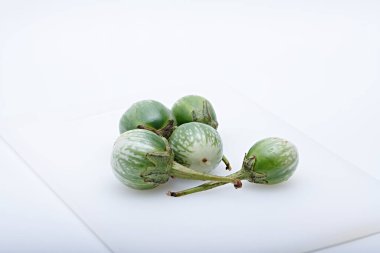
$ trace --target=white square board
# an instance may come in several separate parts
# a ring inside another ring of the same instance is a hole
[[[193,181],[172,180],[167,184],[150,191],[137,191],[126,188],[114,178],[110,165],[110,156],[113,143],[118,135],[118,120],[127,107],[143,97],[162,101],[169,106],[182,95],[194,93],[195,89],[168,90],[166,94],[151,90],[137,96],[133,93],[125,94],[125,100],[118,102],[118,109],[73,120],[48,120],[3,130],[7,140],[29,164],[83,219],[106,243],[114,252],[216,252],[244,251],[249,252],[298,252],[311,250],[344,241],[380,230],[380,204],[377,197],[380,192],[379,182],[334,155],[298,131],[262,109],[243,95],[231,91],[228,97],[221,97],[210,88],[205,87],[197,94],[204,95],[212,102],[217,112],[225,152],[232,164],[235,172],[240,167],[244,154],[255,141],[270,136],[285,137],[297,145],[300,155],[300,161],[297,171],[288,182],[274,186],[253,185],[246,182],[241,190],[235,190],[230,185],[180,198],[172,198],[165,195],[168,190],[178,190],[199,184]],[[222,164],[214,172],[221,175],[227,175]]]

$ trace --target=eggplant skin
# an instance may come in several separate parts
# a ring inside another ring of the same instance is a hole
[[[217,131],[209,125],[197,122],[191,122],[183,124],[176,128],[171,136],[170,135],[169,142],[170,146],[174,153],[175,157],[174,156],[175,161],[191,169],[204,173],[208,173],[217,167],[221,161],[223,156],[223,146],[221,138]]]
[[[143,100],[135,103],[124,113],[120,119],[119,124],[119,132],[121,133],[138,128],[139,125],[157,130],[165,128],[169,124],[171,120],[174,121],[174,125],[176,125],[175,119],[171,111],[165,106],[161,103],[157,101],[153,100]]]
[[[146,182],[141,174],[149,168],[154,168],[155,166],[152,161],[147,158],[147,153],[158,152],[167,152],[167,147],[163,138],[150,131],[139,129],[135,129],[126,132],[119,136],[114,145],[113,148],[111,160],[112,169],[117,178],[125,185],[131,188],[141,190],[156,188],[160,183]],[[169,180],[169,175],[167,175],[167,180]]]
[[[172,111],[178,125],[180,125],[191,122],[200,122],[211,126],[215,129],[217,129],[218,125],[216,114],[214,109],[211,103],[205,98],[201,96],[195,95],[189,95],[184,97],[183,97],[176,101],[172,108]]]
[[[287,180],[292,176],[296,169],[299,161],[299,155],[297,149],[294,144],[284,139],[275,137],[271,137],[262,140],[254,144],[250,149],[246,155],[246,158],[251,157],[255,157],[255,161],[251,169],[252,173],[250,181],[261,184],[275,184],[283,182]]]

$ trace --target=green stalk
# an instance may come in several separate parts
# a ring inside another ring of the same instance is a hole
[[[160,136],[162,136],[166,138],[169,138],[172,133],[173,132],[175,127],[174,124],[174,120],[169,120],[167,125],[164,127],[158,130],[152,127],[143,125],[139,125],[138,124],[137,129],[143,129],[151,131]]]
[[[226,166],[226,170],[229,170],[229,172],[232,168],[230,163],[225,155],[223,155],[222,160]]]
[[[241,187],[241,182],[240,180],[236,178],[219,176],[198,172],[188,168],[176,162],[173,162],[173,165],[171,169],[170,174],[171,176],[185,179],[200,180],[206,181],[207,180],[220,182],[227,183],[233,183],[237,188]]]
[[[208,190],[217,187],[227,184],[224,182],[218,181],[220,182],[208,182],[198,186],[180,191],[174,192],[169,191],[168,194],[170,196],[174,197],[178,197],[188,195],[190,194]],[[229,178],[237,180],[240,182],[240,180],[246,179],[246,177],[242,171],[237,171],[239,172],[236,172],[227,176]],[[240,186],[235,184],[235,188],[240,188],[241,186],[240,184]]]

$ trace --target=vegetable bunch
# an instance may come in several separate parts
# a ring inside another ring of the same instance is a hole
[[[236,189],[242,186],[241,180],[247,180],[254,183],[263,184],[276,184],[288,180],[294,172],[298,164],[298,153],[296,147],[288,141],[280,138],[267,138],[255,143],[244,156],[242,166],[240,170],[228,176],[217,176],[209,173],[223,161],[226,165],[226,169],[231,170],[230,164],[223,152],[222,139],[217,131],[218,123],[215,111],[211,103],[205,97],[190,95],[179,99],[173,106],[171,110],[161,103],[153,100],[144,100],[135,103],[123,114],[119,122],[119,130],[120,134],[113,147],[111,162],[114,174],[123,184],[134,189],[142,190],[154,188],[161,184],[165,183],[171,178],[179,178],[210,181],[196,187],[176,192],[169,192],[168,195],[176,197],[207,190],[229,183],[233,184]]]

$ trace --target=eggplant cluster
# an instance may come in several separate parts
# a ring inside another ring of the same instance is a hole
[[[224,177],[214,175],[209,173],[223,161],[227,169],[232,170],[227,158],[223,153],[223,145],[221,137],[217,131],[218,125],[216,113],[210,101],[201,96],[190,95],[181,98],[172,106],[171,110],[161,103],[154,100],[145,100],[139,101],[130,106],[121,117],[119,123],[119,130],[120,134],[113,147],[111,162],[114,173],[119,180],[128,187],[141,190],[154,188],[161,184],[165,183],[171,178],[180,178],[209,181],[199,186],[176,192],[169,192],[168,195],[176,197],[207,190],[229,183],[233,184],[235,188],[240,188],[243,180],[259,184],[276,184],[288,180],[295,171],[298,164],[298,152],[294,144],[284,139],[275,137],[266,138],[255,143],[244,156],[241,169],[234,173]]]

